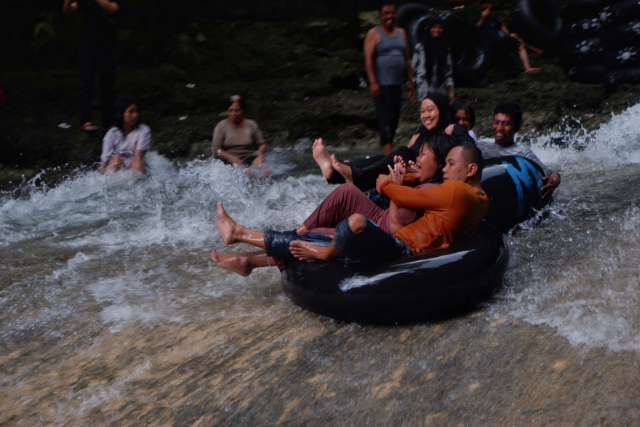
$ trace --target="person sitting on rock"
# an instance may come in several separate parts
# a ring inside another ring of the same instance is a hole
[[[518,51],[520,59],[524,67],[525,72],[539,71],[542,68],[532,67],[529,60],[527,48],[540,55],[544,52],[540,49],[536,48],[525,43],[516,33],[510,32],[506,26],[500,24],[499,20],[491,11],[493,4],[491,0],[480,0],[479,4],[481,12],[476,15],[473,20],[497,55],[508,55],[514,51]]]
[[[101,172],[115,172],[123,168],[130,170],[137,173],[144,172],[146,167],[144,158],[151,145],[151,132],[149,127],[144,124],[139,124],[139,112],[137,100],[129,99],[124,99],[117,104],[116,111],[116,126],[110,129],[106,134],[103,140],[103,146],[101,158],[102,163]]]
[[[544,171],[545,175],[542,179],[545,185],[541,189],[543,202],[548,204],[555,189],[560,185],[561,179],[560,175],[544,165],[531,149],[525,146],[520,146],[515,143],[515,136],[522,124],[522,110],[519,104],[511,101],[507,101],[499,104],[495,107],[492,128],[494,136],[494,142],[484,141],[479,141],[478,146],[482,153],[484,159],[508,156],[517,156],[525,158],[535,163]]]
[[[357,259],[370,262],[393,259],[445,248],[457,242],[463,241],[473,236],[481,220],[487,212],[489,201],[481,186],[481,177],[483,164],[481,152],[474,146],[456,146],[448,153],[443,174],[444,183],[436,187],[424,189],[417,189],[404,185],[404,179],[413,180],[412,176],[403,175],[396,169],[392,169],[390,175],[380,175],[377,181],[378,191],[389,196],[398,205],[422,211],[424,215],[416,221],[402,228],[393,235],[384,231],[361,213],[354,214],[338,223],[333,237],[311,235],[307,233],[300,235],[294,230],[287,232],[270,231],[258,232],[239,225],[228,216],[220,201],[216,218],[217,226],[226,244],[241,242],[251,244],[265,250],[248,253],[222,254],[214,250],[211,257],[218,266],[244,276],[249,275],[254,268],[265,267],[285,259],[293,257],[306,261],[317,260],[331,261],[337,258]],[[429,159],[422,155],[415,163],[419,173]]]

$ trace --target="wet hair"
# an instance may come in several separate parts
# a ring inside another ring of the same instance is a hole
[[[475,146],[467,145],[461,145],[462,150],[461,155],[467,160],[468,164],[472,163],[476,164],[480,173],[480,178],[481,178],[483,167],[484,169],[484,163],[482,153],[480,149]]]
[[[516,126],[519,127],[522,122],[522,115],[523,115],[521,106],[517,103],[512,101],[504,101],[497,105],[494,110],[494,116],[498,114],[505,114],[510,116]]]
[[[124,98],[126,99],[119,100],[116,105],[115,112],[115,126],[119,128],[122,132],[124,124],[124,114],[127,109],[132,105],[136,105],[140,111],[140,104],[136,99],[132,98]],[[138,128],[140,121],[138,118],[138,122],[134,125],[134,129]]]
[[[245,110],[245,102],[243,98],[239,95],[233,95],[225,100],[225,110],[228,110],[234,102],[238,102],[243,110]]]
[[[450,112],[452,120],[456,121],[455,118],[456,113],[460,110],[464,110],[466,114],[472,129],[475,125],[476,120],[475,115],[475,111],[471,103],[459,100],[454,100],[450,105]]]
[[[460,144],[455,140],[455,138],[445,133],[438,133],[428,138],[421,146],[420,151],[421,152],[425,149],[429,149],[435,156],[438,169],[433,177],[426,182],[428,183],[442,183],[443,179],[443,169],[446,165],[446,161],[447,155],[451,149]]]

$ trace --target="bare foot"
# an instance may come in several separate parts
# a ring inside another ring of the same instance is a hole
[[[220,267],[228,270],[238,274],[245,277],[250,275],[252,268],[249,263],[247,258],[241,254],[222,254],[213,249],[211,256],[214,262]]]
[[[325,179],[330,179],[332,176],[334,170],[331,163],[331,159],[329,154],[324,146],[322,138],[319,138],[314,141],[312,151],[314,159],[320,168]]]
[[[336,155],[331,155],[330,160],[331,158],[331,164],[334,170],[341,174],[345,179],[347,183],[353,184],[353,176],[352,169],[349,165],[339,162],[335,156]]]
[[[530,68],[525,70],[525,72],[536,72],[542,70],[542,68],[538,67],[530,67]]]
[[[221,201],[218,201],[217,206],[218,207],[216,215],[216,225],[225,243],[228,245],[236,243],[236,229],[238,225],[226,212],[224,209]]]
[[[321,260],[326,261],[334,258],[332,255],[333,250],[329,247],[325,247],[314,245],[308,242],[295,240],[290,243],[290,251],[292,255],[301,260],[309,261],[314,260]]]

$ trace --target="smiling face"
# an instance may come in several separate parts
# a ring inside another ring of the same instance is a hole
[[[507,147],[513,145],[515,135],[519,128],[515,123],[511,116],[507,114],[499,113],[495,114],[492,126],[492,130],[494,134],[495,142],[503,147]]]
[[[395,27],[396,19],[396,7],[393,5],[383,5],[380,11],[380,19],[381,25],[390,31]]]
[[[431,37],[436,38],[438,38],[442,36],[444,30],[441,24],[437,23],[438,24],[435,24],[431,27],[430,32]]]
[[[244,115],[244,110],[239,102],[233,102],[229,107],[227,111],[227,115],[229,120],[233,123],[237,125],[241,125]]]
[[[416,168],[416,177],[420,183],[425,183],[435,176],[438,170],[438,164],[437,159],[435,155],[431,150],[426,142],[421,148],[420,153],[415,162]]]
[[[450,150],[447,156],[446,165],[443,170],[443,181],[445,182],[455,180],[466,182],[468,177],[471,172],[468,161],[464,157],[462,154],[462,146],[457,146]]]
[[[429,98],[425,98],[422,102],[420,112],[421,121],[425,126],[428,130],[434,129],[438,124],[440,116],[439,110],[435,103]]]

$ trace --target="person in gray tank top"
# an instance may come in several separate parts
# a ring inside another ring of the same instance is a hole
[[[380,25],[369,30],[364,41],[365,66],[376,111],[381,145],[386,156],[393,151],[393,141],[399,118],[402,93],[401,86],[404,78],[407,77],[407,85],[410,100],[415,101],[412,78],[411,63],[405,30],[395,26],[396,18],[396,7],[394,3],[383,0],[380,9]]]

